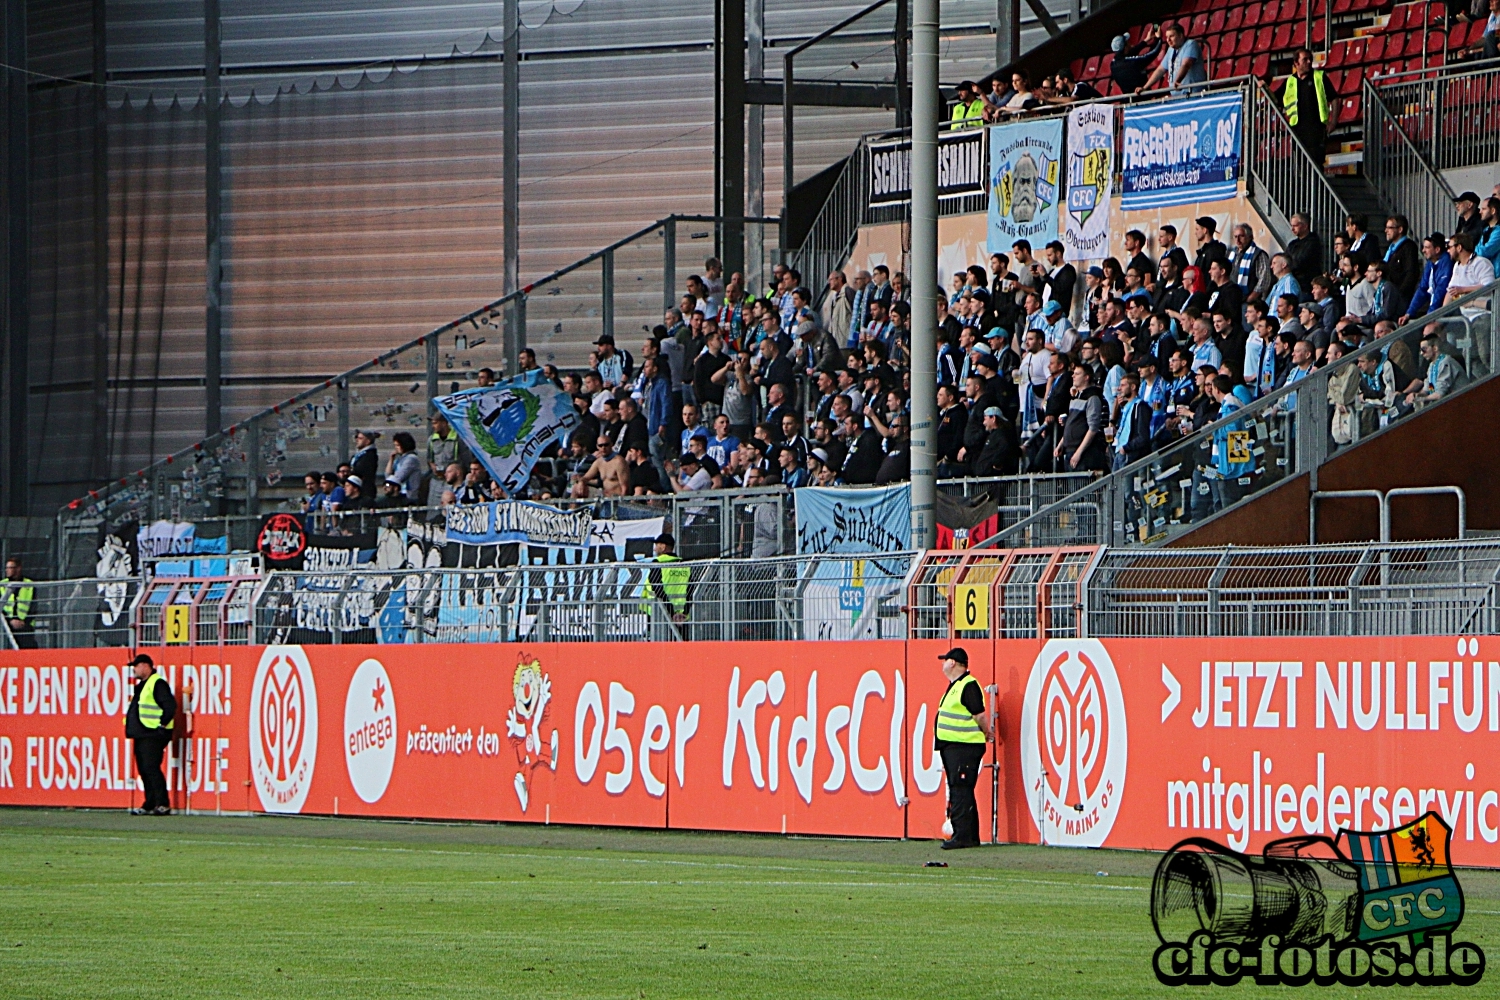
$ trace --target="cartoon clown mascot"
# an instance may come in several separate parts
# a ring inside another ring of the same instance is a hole
[[[558,756],[558,734],[556,728],[552,728],[548,741],[544,743],[541,730],[550,717],[551,686],[549,678],[542,672],[539,659],[529,658],[523,650],[513,677],[513,706],[509,711],[506,722],[507,736],[515,748],[519,769],[514,778],[514,786],[523,813],[528,809],[530,794],[529,784],[532,772],[542,763],[555,772]]]

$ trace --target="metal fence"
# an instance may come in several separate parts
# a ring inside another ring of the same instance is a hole
[[[1309,216],[1313,230],[1324,236],[1324,272],[1332,271],[1336,263],[1332,256],[1331,235],[1342,231],[1348,211],[1327,181],[1320,156],[1315,160],[1296,138],[1282,113],[1278,101],[1258,79],[1247,83],[1246,131],[1244,138],[1244,167],[1250,200],[1279,234],[1290,234],[1290,214],[1302,211]]]
[[[1107,550],[1090,574],[1085,593],[1086,634],[1096,637],[1161,636],[1359,636],[1493,634],[1500,628],[1500,540],[1482,539],[1456,542],[1371,544],[1260,549],[1255,548]]]
[[[1364,149],[1363,167],[1371,186],[1394,210],[1408,216],[1410,236],[1419,241],[1428,233],[1449,231],[1454,218],[1454,193],[1448,183],[1433,167],[1428,153],[1418,148],[1387,101],[1388,91],[1366,80],[1363,85]]]
[[[905,638],[904,587],[915,555],[898,553],[873,556],[833,556],[673,563],[633,562],[386,573],[363,571],[330,574],[272,573],[255,600],[254,641],[262,643],[426,643],[654,641],[850,640]],[[664,566],[688,571],[684,587],[678,591]]]
[[[614,334],[622,347],[645,340],[667,307],[675,306],[688,275],[699,271],[723,240],[752,229],[759,257],[746,261],[746,279],[757,289],[779,255],[778,219],[727,220],[706,216],[672,216],[343,373],[287,384],[291,397],[151,465],[104,485],[64,507],[56,514],[55,574],[60,580],[92,573],[100,527],[128,521],[189,521],[240,514],[250,518],[301,495],[301,477],[310,470],[332,470],[351,455],[354,429],[382,431],[381,454],[388,453],[391,436],[404,430],[423,442],[431,397],[473,386],[480,370],[488,367],[502,377],[515,366],[506,355],[506,325],[511,324],[515,349],[530,343],[541,362],[564,368],[586,367],[588,347],[602,332]]]
[[[140,579],[131,577],[110,579],[84,578],[59,581],[38,581],[32,584],[34,595],[26,619],[28,627],[13,630],[7,621],[0,619],[0,649],[30,648],[53,649],[132,646],[134,642],[130,615],[140,592]]]
[[[1414,322],[1286,386],[1185,437],[1178,442],[1102,478],[978,544],[987,547],[1044,547],[1078,545],[1144,546],[1166,542],[1292,476],[1315,469],[1339,448],[1350,446],[1417,411],[1356,395],[1343,414],[1330,404],[1330,379],[1357,378],[1356,360],[1365,355],[1384,355],[1398,339],[1410,344],[1428,328],[1442,332],[1464,366],[1468,388],[1493,376],[1500,283],[1496,283]],[[1334,438],[1335,425],[1350,432],[1347,442]]]
[[[1439,171],[1500,161],[1500,63],[1490,61],[1385,78],[1372,88],[1426,162]],[[1437,229],[1446,232],[1451,224],[1452,209],[1449,205],[1449,215]],[[1366,131],[1366,170],[1371,162],[1368,125]]]

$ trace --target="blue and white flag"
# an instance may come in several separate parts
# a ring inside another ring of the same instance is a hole
[[[508,497],[525,485],[539,454],[580,423],[570,396],[537,372],[529,372],[489,387],[469,389],[433,400],[472,454],[483,464]]]
[[[1233,198],[1236,194],[1242,148],[1243,102],[1238,91],[1221,95],[1124,109],[1121,161],[1123,179],[1121,208],[1127,210],[1156,208]]]
[[[911,500],[909,483],[894,486],[873,488],[837,488],[813,487],[795,490],[797,544],[797,554],[854,554],[907,551],[910,547]]]
[[[988,229],[988,251],[1009,253],[1015,240],[1026,239],[1037,249],[1058,238],[1058,214],[1061,189],[1059,167],[1063,143],[1063,120],[1059,118],[1050,121],[1024,122],[990,127],[990,151]]]
[[[1065,259],[1069,261],[1097,260],[1108,256],[1109,222],[1114,169],[1114,144],[1115,106],[1105,104],[1087,104],[1070,109],[1067,120],[1067,170],[1066,215],[1061,240],[1065,248]]]

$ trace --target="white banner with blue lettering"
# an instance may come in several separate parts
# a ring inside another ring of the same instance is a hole
[[[1009,253],[1015,241],[1026,238],[1039,253],[1042,246],[1058,238],[1058,212],[1061,188],[1059,166],[1063,143],[1063,119],[994,126],[990,128],[990,151],[988,229],[988,251]]]
[[[1114,144],[1115,106],[1106,104],[1089,104],[1070,109],[1067,120],[1067,192],[1066,215],[1061,240],[1065,248],[1065,259],[1069,261],[1097,260],[1108,256],[1110,204],[1114,170]]]
[[[911,501],[909,483],[886,487],[868,488],[836,488],[816,487],[800,488],[795,491],[797,542],[797,554],[852,554],[907,551],[910,546]]]
[[[571,398],[537,371],[522,374],[489,387],[473,388],[433,400],[467,447],[497,481],[507,496],[514,495],[528,480],[539,453],[580,423]]]
[[[1122,178],[1122,210],[1147,209],[1232,198],[1236,195],[1242,147],[1243,105],[1239,91],[1228,94],[1124,109],[1121,156]]]

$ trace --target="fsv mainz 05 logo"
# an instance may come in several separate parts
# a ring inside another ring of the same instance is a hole
[[[1161,943],[1152,958],[1157,979],[1165,985],[1233,985],[1249,975],[1263,985],[1475,985],[1483,976],[1487,959],[1478,945],[1452,940],[1463,916],[1464,899],[1449,857],[1450,827],[1431,811],[1405,827],[1381,832],[1341,832],[1337,839],[1302,837],[1271,842],[1260,857],[1241,854],[1203,837],[1183,841],[1164,856],[1155,873],[1152,891],[1152,920]]]

